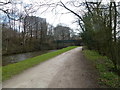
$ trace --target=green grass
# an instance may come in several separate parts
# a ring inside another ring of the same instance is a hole
[[[48,53],[38,56],[24,60],[17,63],[6,65],[8,66],[3,66],[2,69],[2,81],[6,80],[13,76],[14,75],[15,75],[23,71],[24,70],[36,65],[44,61],[56,56],[62,53],[77,47],[78,46],[72,46],[65,48],[52,52]]]
[[[98,82],[101,86],[102,88],[103,86],[108,87],[116,88],[120,87],[120,77],[116,74],[113,72],[109,70],[114,68],[114,66],[111,60],[109,60],[106,56],[102,56],[97,53],[97,52],[90,50],[84,50],[83,53],[84,55],[87,59],[92,61],[99,73],[99,82]]]

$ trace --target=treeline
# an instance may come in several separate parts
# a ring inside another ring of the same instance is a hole
[[[26,16],[21,22],[13,20],[10,19],[9,22],[6,22],[6,19],[2,24],[2,49],[3,55],[8,54],[19,53],[33,51],[40,50],[44,50],[55,49],[59,48],[54,41],[59,40],[65,40],[76,39],[76,37],[78,37],[73,31],[73,30],[68,27],[64,25],[58,25],[55,27],[47,23],[45,18],[42,18],[34,16]]]
[[[87,2],[85,3],[87,11],[84,15],[83,18],[83,22],[85,23],[81,24],[79,20],[79,23],[83,31],[81,34],[81,36],[83,40],[85,45],[90,49],[98,51],[100,54],[105,55],[112,61],[116,70],[119,68],[120,64],[120,3],[115,2],[111,2],[107,4],[104,4],[100,2]]]

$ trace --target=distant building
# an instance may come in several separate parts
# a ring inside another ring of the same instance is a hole
[[[70,38],[70,28],[65,26],[58,25],[58,26],[54,28],[54,36],[55,40],[69,40]]]
[[[41,38],[46,36],[47,34],[47,26],[46,19],[44,18],[42,18],[34,16],[27,16],[26,18],[25,16],[24,23],[24,32],[25,30],[27,34],[31,35],[32,32],[32,37]]]

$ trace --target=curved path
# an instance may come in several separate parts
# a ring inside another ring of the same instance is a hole
[[[81,53],[82,47],[78,47],[78,48],[73,49],[57,56],[44,62],[43,62],[38,65],[26,70],[20,74],[15,76],[12,78],[4,82],[3,83],[3,88],[91,88],[98,87],[98,85],[96,83],[96,73],[94,68],[92,67],[90,62],[84,59],[83,55]]]

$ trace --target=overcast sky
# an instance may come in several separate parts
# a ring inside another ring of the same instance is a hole
[[[48,22],[53,25],[56,26],[56,25],[61,23],[66,25],[73,29],[77,29],[80,27],[76,24],[78,23],[73,23],[76,19],[75,15],[71,14],[73,13],[68,13],[68,12],[65,8],[58,6],[57,5],[57,9],[56,7],[52,12],[51,9],[53,8],[50,8],[46,11],[45,11],[47,7],[43,8],[41,8],[37,11],[35,15],[41,17],[46,18],[47,22]],[[39,0],[24,0],[26,3],[30,1],[32,1],[34,4],[34,2],[38,2],[39,4]],[[60,0],[45,0],[47,1],[51,1],[51,4],[53,2],[57,2]],[[66,3],[68,0],[62,0],[62,2]],[[41,15],[41,12],[45,12],[43,13]],[[72,8],[71,6],[70,8]]]
[[[64,13],[68,12],[65,8],[61,7],[58,6],[55,10],[56,10],[56,12],[52,11],[54,12],[51,12],[51,9],[49,9],[45,12],[41,14],[42,11],[46,10],[46,8],[41,8],[37,11],[35,15],[41,17],[46,18],[47,22],[48,22],[53,25],[55,26],[60,23],[62,23],[68,26],[73,29],[77,29],[80,27],[76,24],[78,23],[73,23],[76,19],[77,21],[77,17],[71,13],[63,14],[60,13]],[[49,2],[51,3],[61,1],[59,0],[23,0],[23,2],[28,3],[35,3],[46,2],[44,3]],[[79,9],[81,16],[83,12],[81,11],[84,11],[84,8],[80,7],[82,8],[79,8]],[[78,11],[75,9],[77,8],[71,7],[73,6],[68,6],[70,9]],[[64,3],[65,3],[69,1],[71,0],[62,0],[60,0]],[[109,0],[102,0],[104,3],[111,1]],[[72,0],[70,1],[80,1],[78,2],[82,1],[81,2],[85,0]],[[95,0],[86,0],[89,1],[97,1]],[[114,0],[118,2],[119,1],[120,1],[120,0],[116,0]],[[98,1],[100,0],[96,0]],[[58,14],[55,14],[56,13]]]
[[[19,1],[23,1],[23,3],[28,4],[34,3],[33,5],[37,6],[36,8],[40,7],[38,11],[35,13],[31,15],[40,17],[45,18],[46,18],[47,22],[55,26],[56,26],[56,25],[61,23],[66,25],[75,30],[76,29],[77,29],[80,27],[76,24],[78,23],[72,23],[76,21],[74,20],[77,20],[77,17],[71,13],[68,13],[66,12],[69,12],[64,8],[59,6],[56,8],[55,9],[46,7],[42,7],[38,6],[42,3],[46,3],[47,2],[51,3],[61,1],[59,0],[16,0]],[[82,14],[85,10],[85,9],[81,7],[82,8],[78,8],[79,10],[79,14],[83,15]],[[77,9],[69,5],[66,6],[75,11],[76,10],[77,12]],[[69,0],[60,0],[64,3],[66,3],[67,1],[71,1]],[[110,1],[108,0],[102,0],[105,2]],[[9,1],[7,0],[0,0],[1,1]],[[96,1],[94,0],[86,0],[89,1]],[[81,1],[81,2],[85,0],[79,0],[77,1]],[[21,8],[19,7],[21,6],[17,5],[18,8]],[[67,13],[67,14],[61,14],[61,13]],[[120,0],[116,0],[116,1],[120,1]],[[53,10],[53,11],[50,10],[54,9]],[[75,0],[70,0],[73,1]],[[47,12],[46,10],[47,8]],[[43,12],[45,13],[42,13]]]

